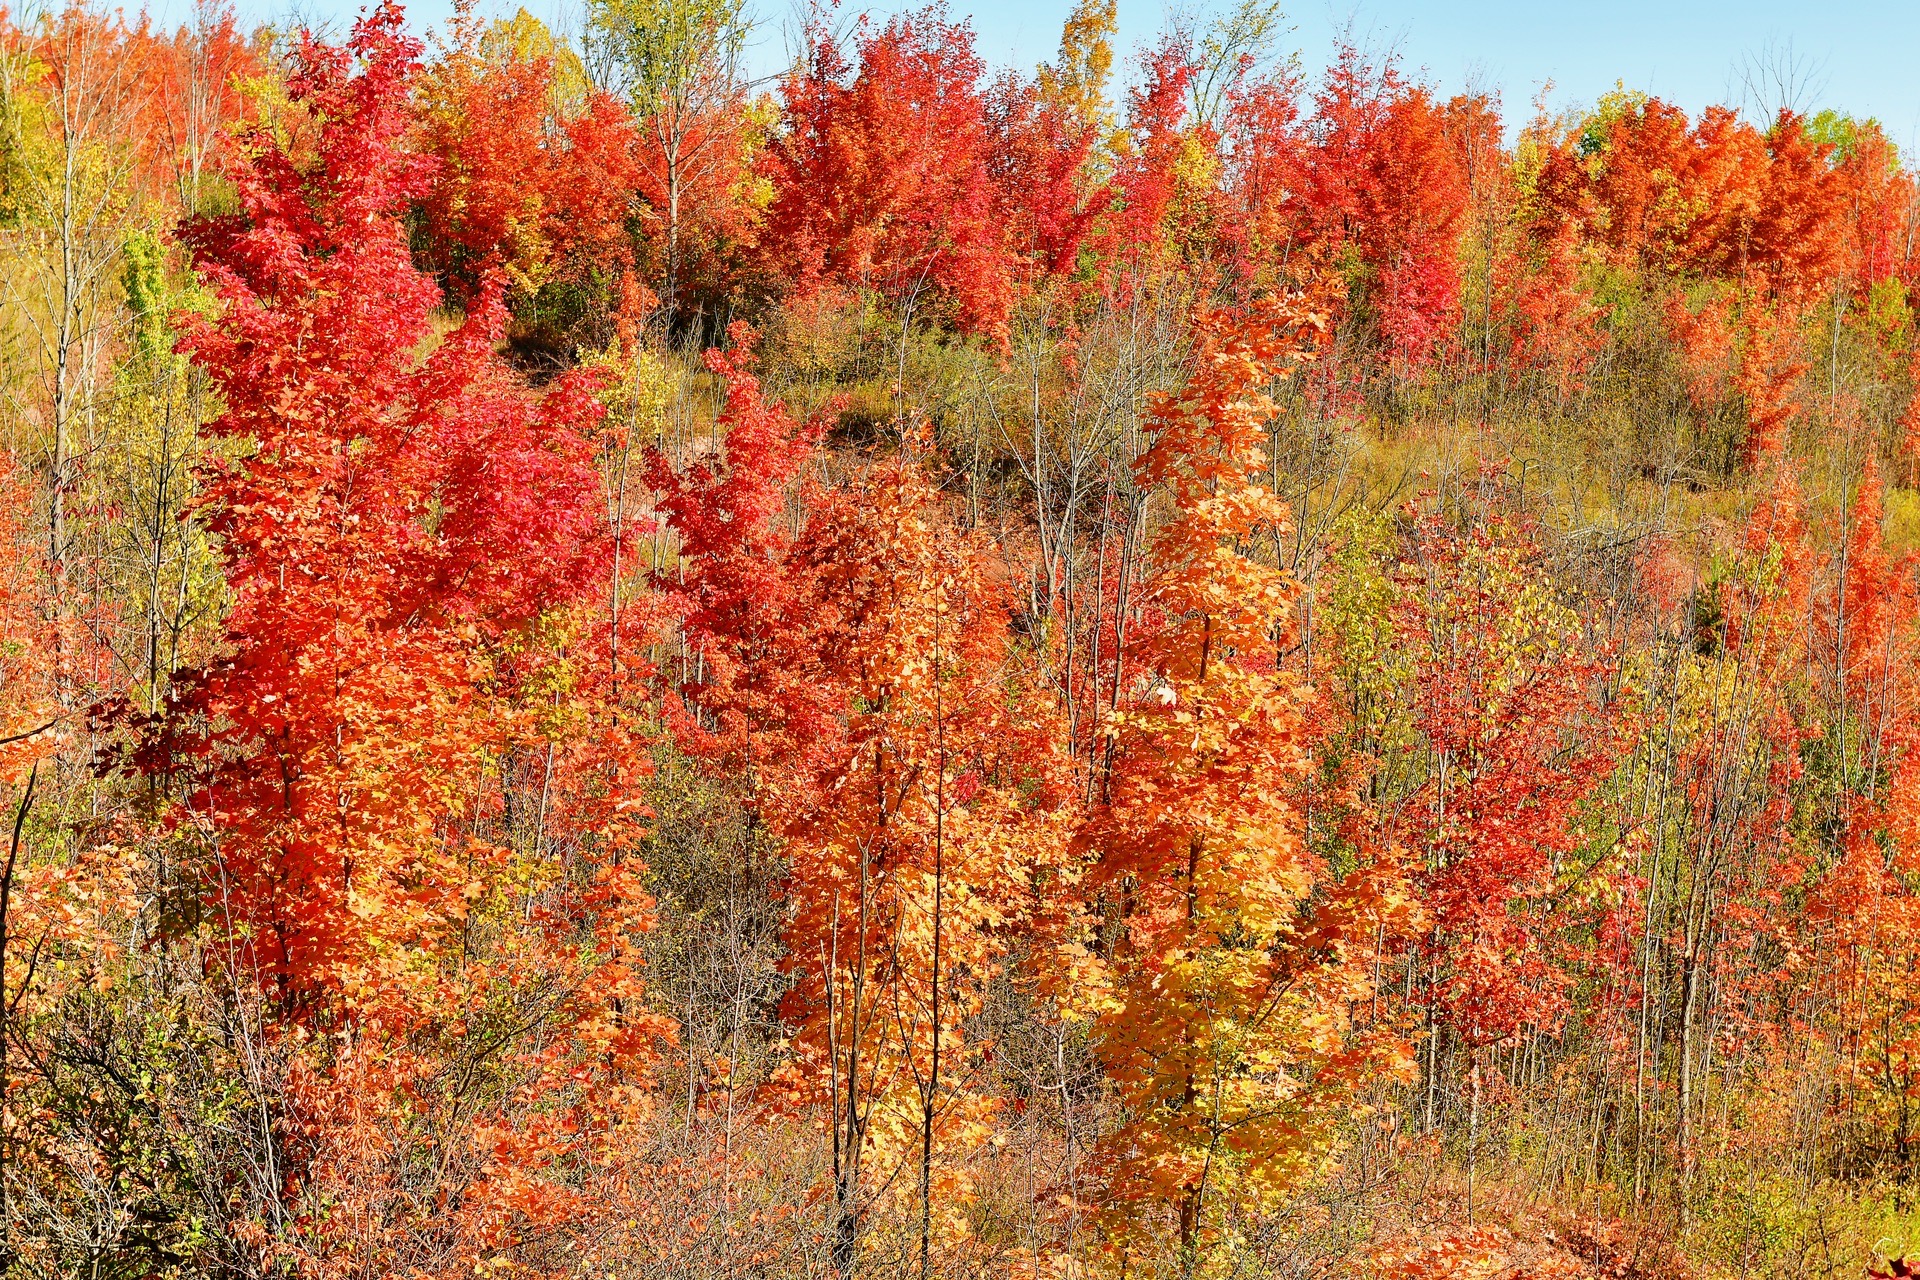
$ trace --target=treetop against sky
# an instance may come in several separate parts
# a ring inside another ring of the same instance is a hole
[[[1308,70],[1319,70],[1343,36],[1369,47],[1389,47],[1444,88],[1487,87],[1500,91],[1510,120],[1521,120],[1543,85],[1552,84],[1550,107],[1582,106],[1621,83],[1695,111],[1717,103],[1741,104],[1757,79],[1770,109],[1778,104],[1778,73],[1790,67],[1796,106],[1876,117],[1903,149],[1920,140],[1920,81],[1910,70],[1920,46],[1920,7],[1900,0],[1842,0],[1818,5],[1775,0],[1619,0],[1605,4],[1547,4],[1526,0],[1301,0],[1285,14],[1290,31],[1278,42],[1281,53],[1297,53]],[[951,8],[974,26],[981,53],[991,66],[1031,66],[1052,55],[1071,0],[964,0]],[[360,7],[356,0],[238,0],[242,22],[294,18],[344,34]],[[1221,6],[1200,0],[1132,0],[1119,6],[1121,47],[1148,45],[1169,20]],[[783,65],[799,10],[785,0],[757,0],[760,25],[748,57],[768,74]],[[577,0],[526,0],[525,7],[558,30],[578,31],[583,7]],[[453,9],[452,0],[418,0],[407,7],[416,32],[442,28]],[[846,0],[840,7],[850,16],[865,11],[880,17],[913,6],[903,2]],[[152,12],[170,23],[187,13],[191,0],[156,0]],[[483,16],[509,16],[519,0],[479,0]]]

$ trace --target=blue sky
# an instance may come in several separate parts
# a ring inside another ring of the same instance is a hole
[[[1323,65],[1343,30],[1368,47],[1398,49],[1404,65],[1448,92],[1471,83],[1500,90],[1510,122],[1524,118],[1543,80],[1554,82],[1550,104],[1557,108],[1586,104],[1618,82],[1668,98],[1691,110],[1739,96],[1739,67],[1787,49],[1815,92],[1811,103],[1880,118],[1891,136],[1911,152],[1920,140],[1920,0],[1748,0],[1618,0],[1605,4],[1518,0],[1295,0],[1288,43],[1310,73]],[[952,12],[970,18],[989,64],[1030,66],[1050,56],[1073,0],[954,0]],[[242,18],[256,21],[294,13],[344,26],[358,9],[358,0],[238,0]],[[1120,0],[1121,42],[1128,48],[1153,38],[1167,20],[1166,0]],[[791,24],[790,0],[753,0],[764,22],[753,61],[769,71],[782,61],[782,28]],[[577,27],[583,0],[479,0],[482,12],[502,13],[523,4],[538,17]],[[418,29],[442,23],[451,9],[451,0],[418,0],[408,8]],[[153,0],[158,17],[178,17],[190,0]],[[880,15],[900,6],[882,1],[871,6]],[[840,0],[844,9],[857,10],[860,0]]]

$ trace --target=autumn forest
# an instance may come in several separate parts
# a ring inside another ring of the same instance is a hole
[[[1569,107],[1444,86],[1362,39],[1309,67],[1274,0],[1239,0],[1122,48],[1113,0],[1079,0],[1045,66],[988,66],[963,11],[796,10],[778,75],[750,74],[743,0],[587,0],[576,32],[465,6],[430,36],[389,0],[335,30],[247,26],[213,0],[175,26],[87,1],[0,14],[0,1265],[6,1277],[816,1280],[1690,1280],[1920,1275],[1920,1083],[1920,177],[1878,123],[1794,94],[1790,68],[1703,112],[1624,88]]]

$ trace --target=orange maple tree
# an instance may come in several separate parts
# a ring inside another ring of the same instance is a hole
[[[1159,1230],[1170,1205],[1188,1271],[1220,1242],[1232,1207],[1279,1198],[1316,1168],[1330,1140],[1326,1120],[1372,1072],[1399,1069],[1392,1044],[1353,1024],[1352,1009],[1371,991],[1361,943],[1383,925],[1402,929],[1407,904],[1391,857],[1338,878],[1307,842],[1297,789],[1308,775],[1312,689],[1274,660],[1289,630],[1297,585],[1262,554],[1287,527],[1286,509],[1258,480],[1272,405],[1263,388],[1297,373],[1326,324],[1304,298],[1260,302],[1247,316],[1204,319],[1205,342],[1184,388],[1156,397],[1138,480],[1163,494],[1168,513],[1151,540],[1142,599],[1163,621],[1131,644],[1129,664],[1143,676],[1104,727],[1114,746],[1102,794],[1075,840],[1090,861],[1086,882],[1110,921],[1112,943],[1089,964],[1080,984],[1096,1055],[1115,1085],[1125,1118],[1097,1154],[1122,1249]]]

